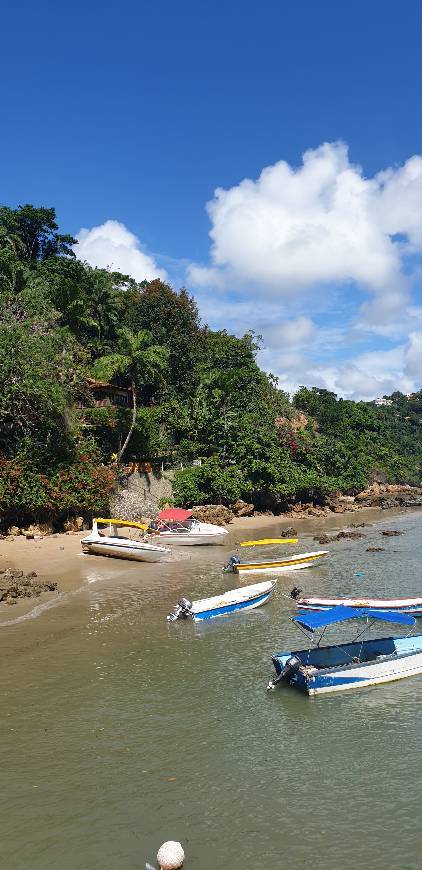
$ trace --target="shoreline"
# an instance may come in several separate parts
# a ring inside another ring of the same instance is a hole
[[[138,571],[141,563],[128,560],[110,559],[101,556],[95,557],[82,555],[80,542],[85,532],[64,532],[34,540],[19,535],[12,539],[3,539],[0,543],[0,571],[9,568],[25,572],[36,571],[39,580],[56,580],[58,584],[57,592],[46,592],[34,598],[18,598],[16,605],[0,604],[0,627],[17,623],[31,616],[35,616],[67,599],[67,595],[86,591],[90,583],[100,579],[108,580],[117,584],[123,573]],[[400,508],[382,509],[375,507],[363,507],[341,513],[332,513],[320,516],[292,515],[269,516],[265,515],[237,518],[227,525],[228,536],[222,559],[226,557],[228,548],[236,548],[245,537],[249,538],[256,531],[262,536],[281,536],[282,530],[291,526],[296,528],[299,541],[296,546],[301,550],[300,535],[316,535],[349,528],[362,523],[373,525],[414,513],[422,513],[421,508]],[[207,548],[176,548],[179,559],[173,561],[179,565],[184,555],[187,560],[192,558],[192,549],[202,551]]]

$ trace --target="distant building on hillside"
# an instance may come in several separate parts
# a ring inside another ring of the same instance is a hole
[[[100,407],[106,406],[111,404],[120,407],[128,408],[132,407],[132,392],[131,388],[122,387],[89,378],[88,385],[94,400],[95,406]]]
[[[379,397],[374,400],[374,404],[377,406],[391,406],[394,402],[390,399],[388,399],[383,397]]]

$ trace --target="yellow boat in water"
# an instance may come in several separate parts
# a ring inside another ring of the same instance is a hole
[[[274,544],[284,544],[297,543],[299,538],[267,538],[267,539],[244,541],[240,543],[240,546],[243,547],[260,546]]]
[[[241,563],[237,556],[232,556],[228,563],[223,570],[228,571],[232,571],[239,574],[256,573],[275,573],[287,571],[297,570],[309,567],[327,555],[329,551],[316,551],[307,553],[296,554],[292,556],[287,556],[283,558],[264,561],[245,563]]]

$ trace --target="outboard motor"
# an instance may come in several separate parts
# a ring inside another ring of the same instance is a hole
[[[280,673],[272,680],[268,683],[267,689],[272,689],[279,683],[283,681],[289,681],[290,677],[295,673],[302,664],[301,660],[297,656],[293,655],[289,657]]]
[[[293,599],[296,600],[298,599],[303,590],[295,586],[291,591],[291,593],[290,594]]]
[[[227,564],[223,567],[223,572],[229,573],[227,572],[234,572],[234,566],[240,564],[240,560],[238,556],[234,554],[230,557],[230,558]]]
[[[173,622],[178,620],[176,619],[185,619],[192,616],[192,603],[189,599],[185,598],[181,598],[177,603],[173,609],[167,616],[167,621]]]

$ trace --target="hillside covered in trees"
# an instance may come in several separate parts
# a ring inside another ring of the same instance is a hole
[[[132,460],[158,462],[178,469],[175,481],[175,501],[186,506],[209,502],[232,502],[241,496],[261,508],[281,509],[296,499],[322,501],[332,491],[357,492],[373,477],[389,482],[420,484],[422,473],[422,391],[409,398],[395,392],[386,405],[342,400],[326,390],[301,387],[292,399],[278,388],[276,379],[261,371],[255,359],[261,340],[251,332],[239,338],[222,331],[212,331],[201,323],[195,301],[185,289],[177,291],[159,280],[137,283],[129,276],[88,266],[74,256],[75,239],[59,233],[54,209],[26,205],[17,209],[0,208],[0,522],[16,519],[60,519],[78,513],[87,514],[105,509],[122,467]],[[96,401],[94,385],[114,384],[128,399],[126,404]]]

